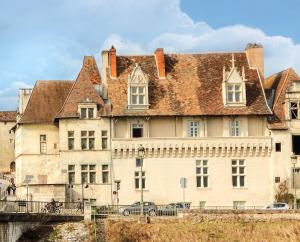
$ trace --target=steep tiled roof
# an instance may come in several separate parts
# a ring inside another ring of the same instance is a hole
[[[108,94],[112,104],[112,115],[117,116],[128,116],[169,115],[265,115],[271,113],[266,103],[261,83],[256,69],[249,69],[247,58],[245,53],[234,53],[236,67],[242,74],[242,66],[245,66],[247,104],[246,107],[224,107],[222,96],[223,66],[226,66],[226,71],[230,71],[232,53],[215,53],[211,54],[165,54],[166,74],[166,79],[159,79],[157,73],[157,68],[154,56],[117,56],[117,71],[118,75],[117,79],[108,79]],[[149,76],[149,102],[150,106],[148,110],[127,110],[127,84],[128,76],[134,68],[136,62],[141,66],[141,69]]]
[[[15,111],[0,111],[0,122],[16,122],[17,112]]]
[[[286,129],[287,127],[285,121],[285,95],[287,90],[291,85],[295,81],[300,80],[300,78],[292,68],[285,70],[275,74],[265,79],[265,84],[266,92],[268,95],[268,99],[273,111],[274,115],[272,120],[270,121],[269,126],[272,129]]]
[[[96,103],[98,107],[98,115],[106,115],[110,113],[107,110],[103,100],[100,95],[96,90],[90,78],[89,74],[83,66],[68,96],[57,117],[58,118],[63,118],[78,117],[78,103]]]
[[[20,124],[29,123],[46,123],[53,122],[55,117],[61,108],[74,82],[70,81],[37,81],[34,88],[24,113],[19,122]]]
[[[100,84],[101,82],[101,80],[98,68],[94,57],[92,56],[85,56],[83,62],[83,67],[82,67],[87,74],[89,75],[90,79],[90,81],[94,84]]]

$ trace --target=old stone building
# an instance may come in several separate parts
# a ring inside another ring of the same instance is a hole
[[[14,136],[13,132],[10,131],[12,127],[16,124],[16,120],[17,112],[13,111],[0,111],[0,165],[0,173],[3,174],[8,173],[15,172],[15,162],[14,141]]]
[[[291,184],[291,170],[290,155],[293,150],[298,156],[297,133],[298,111],[300,96],[298,98],[298,77],[292,69],[264,79],[264,59],[262,45],[248,45],[245,52],[193,54],[167,54],[161,49],[157,49],[153,55],[129,56],[118,56],[114,47],[102,52],[101,78],[94,57],[85,57],[81,71],[75,81],[37,81],[16,127],[16,159],[18,195],[21,199],[27,196],[24,180],[29,176],[29,195],[31,200],[48,200],[52,198],[71,201],[83,198],[97,204],[117,204],[116,180],[120,181],[120,189],[118,195],[121,204],[128,204],[138,200],[142,189],[146,200],[161,204],[185,200],[196,206],[262,206],[274,200],[277,183],[286,180]],[[143,167],[141,173],[141,160],[137,159],[138,147],[145,147]],[[187,182],[185,190],[181,187],[180,181],[184,178]]]

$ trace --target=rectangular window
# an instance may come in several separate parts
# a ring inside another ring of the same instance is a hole
[[[94,108],[88,108],[88,118],[94,118]]]
[[[81,183],[84,184],[84,183],[87,184],[88,182],[88,165],[81,165]]]
[[[290,105],[290,115],[291,119],[299,119],[299,102],[291,102]]]
[[[131,104],[134,105],[141,105],[145,104],[145,87],[132,87],[130,88],[131,94]]]
[[[198,137],[199,135],[200,128],[199,121],[189,121],[188,124],[188,136],[191,137]]]
[[[102,183],[107,184],[109,181],[109,166],[107,165],[102,165]]]
[[[276,143],[275,144],[275,151],[277,152],[281,152],[281,144],[282,143],[278,142]]]
[[[68,165],[68,180],[69,184],[74,184],[75,182],[75,165]]]
[[[200,209],[204,209],[206,205],[206,201],[200,201],[199,203],[199,207]]]
[[[296,155],[300,155],[300,136],[298,135],[292,135],[292,143],[293,143],[292,145],[293,149],[293,153]]]
[[[74,131],[68,131],[68,150],[74,150]]]
[[[81,114],[81,118],[85,119],[86,117],[87,119],[87,108],[81,108],[81,112],[80,112]]]
[[[95,131],[81,131],[81,146],[82,150],[88,150],[86,149],[93,150],[95,149]]]
[[[245,209],[246,207],[246,201],[233,201],[233,208],[236,209]]]
[[[235,187],[245,187],[246,185],[246,173],[245,160],[241,160],[241,159],[239,160],[232,160],[232,186]]]
[[[141,173],[140,171],[136,171],[134,172],[135,178],[135,189],[140,189],[141,186],[143,190],[144,188],[145,190],[146,184],[146,180],[145,171],[142,172],[142,182],[141,179]]]
[[[240,136],[241,134],[241,121],[234,120],[230,120],[230,136]]]
[[[138,158],[136,158],[136,167],[141,167],[142,163],[142,159]]]
[[[107,149],[108,147],[108,140],[107,131],[106,130],[102,130],[101,132],[102,142],[102,149]]]
[[[42,154],[46,154],[47,152],[47,142],[46,135],[40,135],[40,153]]]
[[[208,187],[208,160],[196,160],[196,183],[197,187],[202,187],[200,188]]]
[[[233,103],[237,102],[235,103],[241,102],[241,84],[228,84],[227,87],[227,100],[229,103]]]
[[[132,137],[135,138],[143,137],[143,124],[132,124]]]
[[[89,183],[96,183],[96,166],[94,165],[89,165]]]

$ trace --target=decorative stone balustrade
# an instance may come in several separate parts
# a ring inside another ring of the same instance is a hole
[[[271,138],[267,137],[217,137],[215,138],[200,138],[196,139],[182,138],[138,138],[136,139],[116,138],[112,140],[112,146],[113,158],[117,158],[121,159],[137,157],[137,149],[141,144],[146,150],[145,158],[160,158],[167,157],[165,158],[196,157],[243,157],[266,156],[271,156],[272,145]]]

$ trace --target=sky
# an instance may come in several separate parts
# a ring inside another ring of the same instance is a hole
[[[36,80],[71,80],[75,79],[80,69],[84,55],[94,55],[100,66],[100,54],[102,49],[108,49],[112,44],[117,48],[117,54],[134,54],[153,53],[156,48],[163,47],[166,53],[238,51],[242,51],[248,42],[255,42],[263,44],[265,52],[265,67],[267,76],[292,66],[300,74],[300,35],[299,28],[300,20],[298,16],[300,8],[299,0],[259,0],[212,0],[208,1],[200,0],[65,0],[12,0],[8,1],[0,0],[0,110],[16,110],[19,88],[32,87]]]

